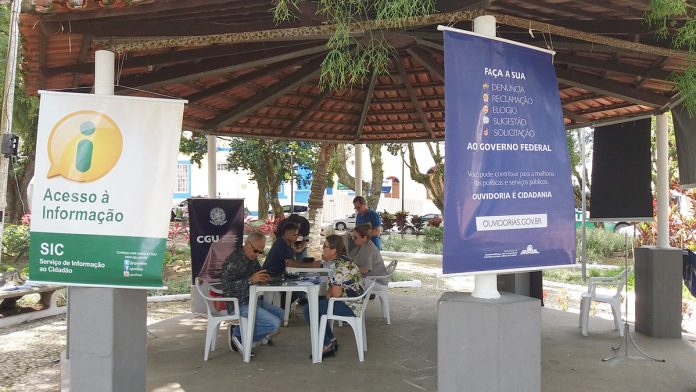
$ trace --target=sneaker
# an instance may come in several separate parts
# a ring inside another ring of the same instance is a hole
[[[273,346],[274,343],[273,342],[269,336],[266,336],[268,337],[262,339],[260,343],[260,345],[265,346],[263,345],[269,346]]]
[[[242,349],[243,347],[241,343],[241,336],[237,336],[232,334],[232,328],[228,328],[229,333],[228,334],[228,347],[231,351],[236,352],[237,352],[243,355],[243,351]],[[251,353],[251,357],[254,357],[255,355],[252,351]]]

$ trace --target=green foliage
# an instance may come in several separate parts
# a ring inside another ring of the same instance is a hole
[[[23,225],[15,225],[5,224],[3,232],[3,237],[2,241],[3,247],[3,259],[12,258],[14,263],[21,261],[28,251],[29,247],[29,226]]]
[[[443,242],[444,233],[443,228],[439,227],[429,226],[424,230],[425,240],[426,242],[441,243]]]
[[[588,263],[601,263],[606,259],[615,256],[623,255],[624,249],[624,237],[623,235],[600,229],[588,229],[586,232],[586,241],[587,259]],[[576,239],[578,246],[577,257],[578,261],[581,257],[581,230],[576,231]],[[629,239],[629,247],[631,247],[631,243]]]
[[[672,46],[677,49],[686,48],[691,55],[691,59],[688,63],[686,71],[682,74],[674,74],[672,77],[684,99],[683,103],[691,116],[696,116],[696,65],[693,60],[696,56],[696,21],[694,17],[694,4],[686,0],[651,0],[649,9],[644,16],[650,26],[656,28],[656,36],[664,38],[668,38],[673,30],[675,31],[672,41]],[[680,27],[676,23],[678,19],[686,19],[685,23]]]
[[[543,270],[543,279],[558,282],[579,285],[586,285],[582,280],[582,275],[581,270],[574,268],[567,268],[565,269],[547,269]],[[617,268],[588,268],[587,273],[587,277],[611,277],[616,275],[623,270],[622,266]],[[632,271],[629,275],[629,282],[631,282],[634,276]],[[633,287],[630,283],[629,288]]]
[[[148,296],[174,295],[179,294],[190,294],[190,289],[191,281],[190,277],[184,277],[180,278],[174,279],[164,281],[164,285],[168,288],[157,290],[148,290]]]
[[[202,160],[207,153],[207,137],[202,134],[193,134],[190,138],[182,135],[180,139],[180,147],[179,149],[181,153],[189,155],[191,163],[196,163],[200,169]]]
[[[390,236],[386,238],[383,237],[382,246],[383,250],[388,251],[414,253],[437,254],[442,254],[442,242],[429,241],[426,239],[411,236]]]
[[[359,42],[351,35],[350,24],[371,21],[397,21],[404,18],[432,14],[434,10],[435,0],[379,0],[375,1],[363,0],[319,0],[317,14],[325,16],[327,22],[336,28],[327,43],[328,53],[322,63],[319,83],[321,90],[338,90],[362,84],[373,74],[379,75],[388,73],[388,66],[396,56],[396,50],[387,43],[381,33],[369,32],[369,36]],[[297,18],[295,13],[299,11],[299,0],[277,0],[272,10],[275,23],[288,22]]]

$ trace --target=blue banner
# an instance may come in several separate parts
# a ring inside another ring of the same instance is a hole
[[[509,270],[569,264],[575,263],[575,230],[574,207],[566,135],[551,52],[507,41],[459,31],[444,31],[444,40],[446,101],[445,178],[445,230],[443,256],[443,274],[484,271]]]

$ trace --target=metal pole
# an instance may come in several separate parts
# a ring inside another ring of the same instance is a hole
[[[19,30],[18,25],[19,15],[21,11],[21,0],[13,0],[11,7],[11,14],[9,30],[9,37],[6,68],[2,108],[2,116],[0,120],[0,127],[2,135],[8,134],[12,134],[12,120],[14,99]],[[0,156],[0,238],[4,233],[5,213],[7,194],[7,189],[9,162],[10,157],[6,158]],[[0,261],[2,253],[2,241],[0,241]]]
[[[294,184],[295,180],[294,159],[294,152],[291,151],[290,156],[290,177],[291,175],[290,184],[290,209],[289,214],[293,214],[294,212]]]
[[[402,169],[401,190],[401,210],[404,211],[405,209],[404,203],[405,199],[405,156],[403,148],[402,148],[401,152],[402,162]]]
[[[490,274],[485,274],[475,275],[474,289],[472,293],[472,297],[487,299],[495,299],[500,298],[500,294],[497,289],[497,274],[492,273]],[[496,20],[494,16],[487,15],[485,16],[481,16],[474,19],[474,32],[490,36],[495,37],[496,33]]]
[[[668,145],[667,118],[665,114],[656,116],[656,137],[657,185],[657,248],[669,248],[669,196]]]
[[[208,166],[208,198],[217,198],[216,184],[217,159],[217,154],[216,135],[207,135],[207,144]]]
[[[582,227],[582,238],[581,236],[582,243],[581,254],[582,276],[583,283],[585,282],[587,274],[586,273],[586,172],[585,149],[585,127],[580,129],[580,144],[582,164],[582,172],[581,176],[582,180],[581,189],[581,196],[582,204],[581,211],[582,215],[581,219]]]

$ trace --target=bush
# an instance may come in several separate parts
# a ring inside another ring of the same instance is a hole
[[[428,222],[428,225],[434,227],[440,227],[442,223],[443,219],[439,217],[435,217]]]
[[[382,226],[383,231],[387,232],[389,231],[394,227],[395,223],[395,216],[385,210],[380,215]]]
[[[624,243],[625,240],[623,235],[599,229],[591,229],[586,232],[586,237],[587,261],[590,263],[598,263],[619,253],[623,254],[625,248]],[[577,260],[581,259],[582,254],[581,249],[581,239],[582,233],[579,229],[576,234],[577,248]],[[632,240],[629,240],[629,248],[632,248]]]
[[[443,229],[440,227],[429,227],[424,230],[425,237],[425,241],[428,242],[439,242],[441,245],[443,241]]]
[[[163,285],[167,286],[167,289],[153,290],[148,290],[148,296],[174,295],[177,294],[189,294],[190,292],[191,279],[189,275],[186,277],[169,280],[165,280]]]
[[[402,211],[398,211],[394,214],[395,216],[396,221],[396,225],[398,228],[400,233],[404,234],[404,229],[407,222],[408,215],[409,215],[408,211],[400,210]]]
[[[4,226],[3,239],[3,259],[10,257],[15,263],[19,261],[27,254],[29,247],[29,226],[23,225],[12,225],[8,224]]]
[[[430,241],[408,236],[401,238],[401,236],[390,236],[387,238],[383,239],[382,246],[383,250],[388,251],[412,253],[442,254],[442,242]]]
[[[422,218],[418,215],[412,215],[411,222],[415,229],[415,233],[417,236],[422,233],[425,223]]]

